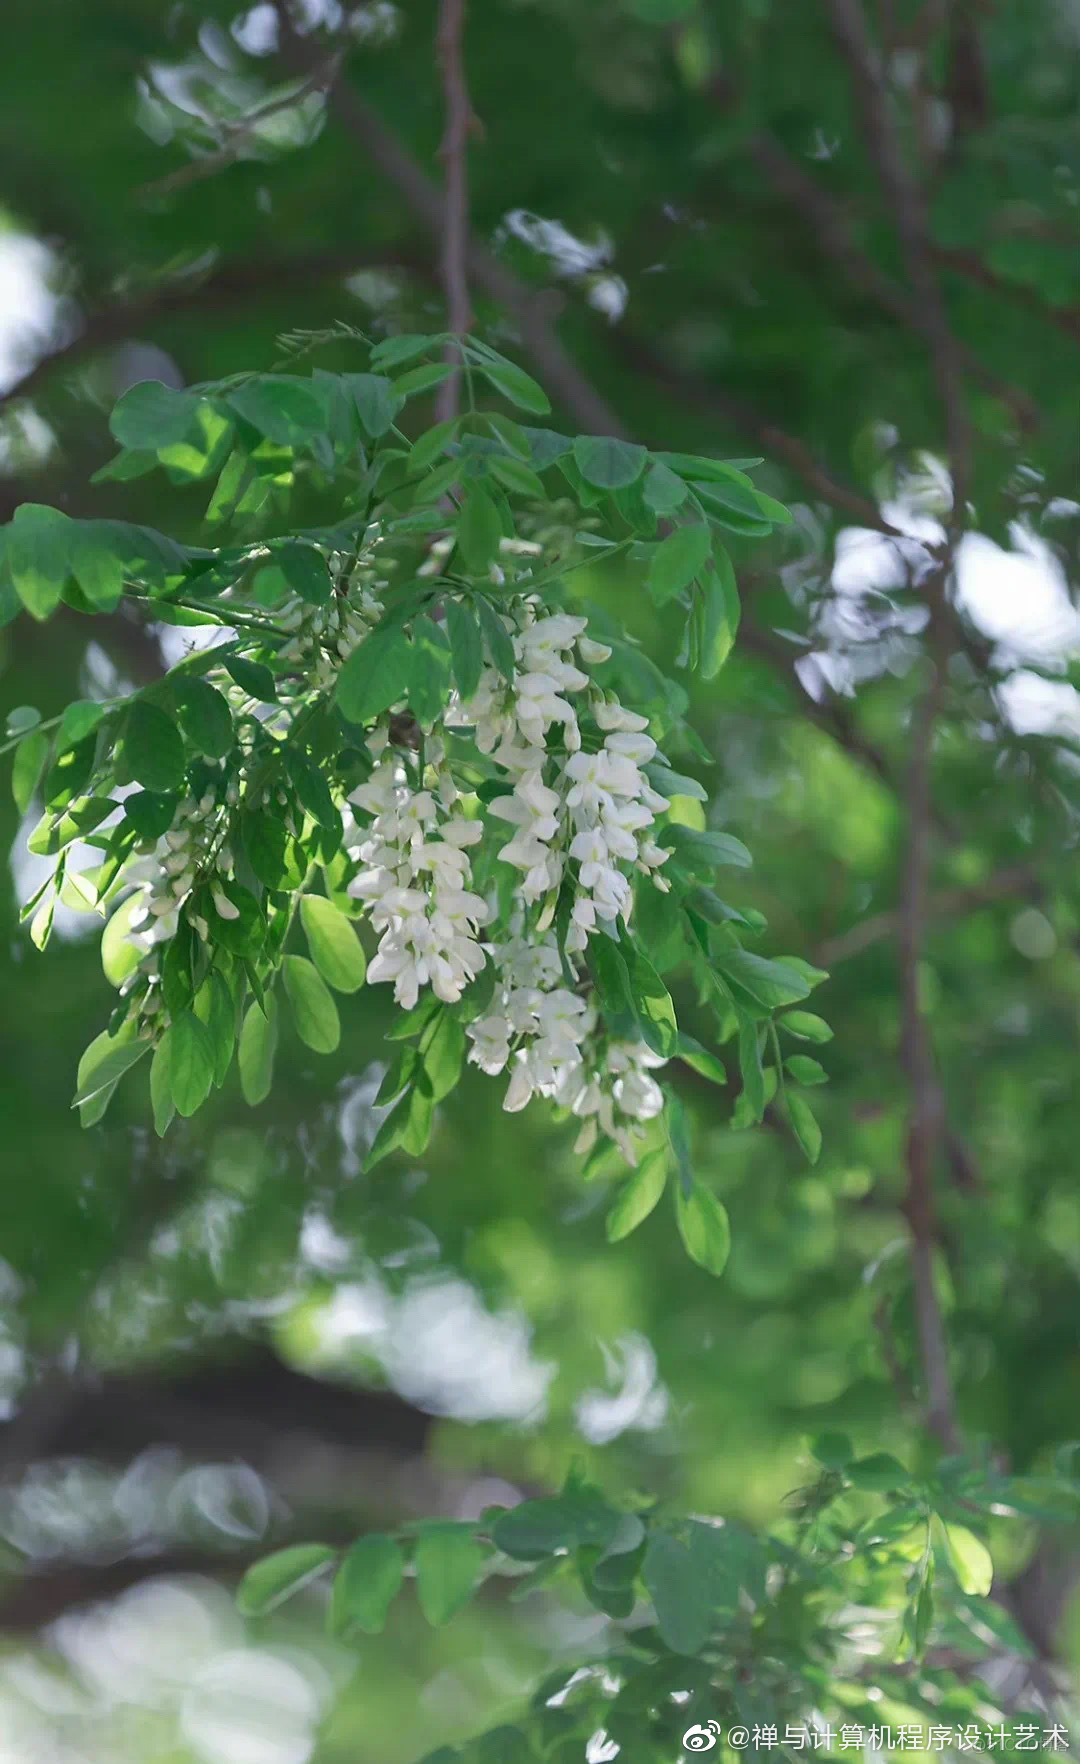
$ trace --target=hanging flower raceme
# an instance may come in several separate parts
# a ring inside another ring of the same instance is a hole
[[[667,1065],[678,1059],[716,1083],[730,1076],[716,1046],[731,1045],[742,1082],[736,1121],[748,1125],[773,1100],[812,1159],[821,1136],[800,1088],[824,1075],[809,1057],[783,1058],[778,1034],[812,1040],[828,1031],[808,1012],[785,1018],[820,976],[801,962],[767,960],[746,944],[762,932],[761,916],[714,893],[717,869],[750,861],[739,841],[709,825],[705,789],[668,756],[708,757],[684,720],[688,695],[634,645],[632,600],[641,588],[682,632],[680,661],[712,679],[732,644],[739,604],[723,531],[763,532],[786,517],[738,465],[585,436],[569,439],[484,408],[479,388],[535,413],[546,408],[541,389],[484,342],[462,339],[475,409],[413,436],[407,405],[430,381],[446,339],[386,338],[362,373],[241,376],[193,392],[133,386],[114,411],[121,479],[184,442],[187,471],[199,478],[198,432],[208,436],[204,475],[221,472],[207,515],[231,530],[217,549],[195,548],[123,522],[73,522],[53,509],[20,508],[5,550],[15,592],[41,617],[64,595],[112,611],[118,585],[174,623],[205,623],[214,646],[191,650],[156,683],[122,700],[77,704],[47,725],[23,706],[15,733],[17,799],[24,810],[39,790],[45,811],[29,842],[56,866],[27,908],[34,942],[45,945],[56,900],[106,917],[102,959],[120,999],[80,1066],[78,1100],[88,1123],[99,1118],[127,1067],[152,1050],[151,1092],[158,1131],[199,1107],[238,1054],[242,1091],[254,1105],[268,1094],[283,1005],[302,1041],[322,1053],[337,1047],[341,1028],[334,996],[369,984],[392,989],[403,1050],[380,1094],[391,1107],[371,1153],[423,1153],[435,1113],[467,1065],[499,1079],[510,1112],[541,1098],[577,1125],[577,1147],[595,1169],[609,1154],[643,1164],[655,1200],[655,1158],[677,1157],[685,1205],[697,1194]],[[287,499],[302,484],[341,491],[336,524],[296,530]],[[584,564],[609,583],[616,568],[626,620],[592,615],[572,600]],[[704,1044],[678,1022],[668,976],[692,1007]]]

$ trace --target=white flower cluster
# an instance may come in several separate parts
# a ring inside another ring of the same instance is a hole
[[[467,848],[483,838],[483,824],[454,812],[458,794],[438,741],[429,741],[426,756],[436,771],[436,791],[412,788],[402,758],[388,749],[388,730],[383,724],[367,742],[377,761],[369,779],[351,794],[350,803],[374,816],[372,824],[362,832],[356,854],[363,868],[350,887],[351,894],[367,902],[372,925],[381,934],[378,951],[367,972],[370,982],[393,981],[396,1002],[407,1010],[417,1002],[420,987],[429,983],[438,999],[453,1004],[482,967],[486,956],[476,936],[490,915],[486,901],[471,891],[471,871]]]
[[[124,868],[123,883],[136,885],[132,904],[126,905],[127,923],[125,938],[139,954],[138,967],[121,983],[120,992],[125,997],[145,982],[146,988],[139,1007],[142,1016],[152,1016],[160,1009],[159,947],[176,935],[180,910],[198,880],[205,883],[211,874],[221,879],[232,874],[233,857],[223,838],[228,812],[240,796],[236,785],[231,785],[222,804],[208,791],[200,800],[189,796],[178,805],[170,827],[149,852],[145,850]],[[211,882],[211,897],[221,918],[236,919],[239,911],[217,882]],[[208,935],[208,926],[197,917],[192,920],[204,940]]]
[[[551,932],[530,938],[524,935],[520,916],[509,940],[492,948],[491,955],[498,978],[494,1001],[483,1017],[465,1026],[471,1044],[469,1060],[493,1076],[511,1067],[504,1109],[516,1113],[538,1094],[569,1110],[584,1122],[575,1150],[588,1151],[600,1130],[616,1142],[629,1164],[636,1164],[641,1126],[661,1112],[664,1096],[649,1071],[665,1062],[644,1044],[598,1039],[598,1017],[594,1003],[567,984],[555,936]]]
[[[274,623],[293,634],[278,651],[278,660],[292,664],[304,678],[305,686],[323,690],[330,688],[341,666],[368,634],[384,610],[379,596],[389,585],[388,578],[379,576],[376,558],[382,535],[377,523],[366,531],[359,554],[352,560],[335,553],[328,560],[330,575],[339,583],[347,570],[347,594],[337,593],[323,604],[314,605],[294,595],[273,610]],[[387,559],[385,567],[392,567],[392,560]]]
[[[513,791],[492,801],[491,812],[515,826],[514,836],[500,849],[499,857],[522,872],[521,899],[530,904],[555,895],[571,859],[578,864],[567,949],[580,952],[599,919],[610,921],[629,914],[633,892],[624,865],[655,873],[670,855],[648,835],[657,814],[670,807],[640,770],[658,751],[645,719],[602,697],[580,665],[606,660],[611,650],[586,637],[587,619],[562,613],[538,615],[535,605],[525,602],[520,626],[503,617],[512,636],[517,669],[511,686],[490,666],[484,669],[476,694],[466,703],[452,702],[446,722],[473,728],[478,747],[514,778]],[[589,690],[586,707],[601,732],[601,746],[594,752],[583,748],[577,696]],[[561,752],[554,754],[548,748],[549,732],[557,725],[562,732]]]
[[[392,982],[398,1004],[410,1009],[427,983],[442,1001],[454,1004],[489,959],[495,971],[494,995],[484,1015],[467,1025],[471,1061],[490,1074],[510,1073],[505,1108],[519,1110],[534,1095],[545,1096],[583,1120],[580,1144],[587,1147],[602,1130],[634,1161],[642,1125],[660,1112],[664,1098],[650,1070],[664,1063],[646,1045],[611,1041],[574,965],[592,934],[631,912],[634,867],[664,886],[657,872],[669,854],[652,838],[655,817],[669,806],[641,770],[657,752],[646,721],[600,693],[587,669],[611,653],[586,636],[587,620],[520,601],[502,620],[514,647],[516,670],[512,685],[489,662],[469,702],[453,697],[444,718],[445,728],[471,731],[478,749],[506,774],[510,789],[488,802],[484,819],[466,817],[439,732],[425,734],[422,762],[391,748],[386,720],[368,740],[375,769],[349,800],[372,821],[347,842],[361,868],[349,891],[365,902],[380,942],[367,974],[371,982]],[[499,888],[486,899],[474,890],[468,851],[501,821],[509,823],[511,837],[500,839],[492,854],[519,873],[512,928],[498,927]],[[574,892],[561,947],[552,927],[559,893],[568,879]]]

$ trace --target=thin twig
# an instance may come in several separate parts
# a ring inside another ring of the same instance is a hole
[[[420,247],[388,246],[339,248],[292,257],[256,258],[246,263],[223,263],[201,279],[175,279],[149,289],[145,294],[113,303],[87,315],[80,330],[57,348],[42,356],[0,395],[0,405],[35,396],[59,369],[72,369],[98,351],[137,337],[150,323],[207,306],[248,305],[260,297],[275,296],[296,290],[308,292],[320,283],[367,268],[398,269],[430,280],[434,272],[429,253]]]
[[[507,308],[517,325],[523,348],[530,354],[544,384],[587,431],[621,437],[626,433],[617,415],[561,345],[549,322],[550,295],[527,286],[486,247],[470,239],[466,248],[466,266],[470,282]],[[427,232],[440,241],[443,233],[443,191],[366,102],[360,98],[340,73],[330,88],[329,98],[341,124],[366,153]],[[319,53],[295,30],[283,0],[276,0],[280,28],[280,50],[284,61],[299,73],[309,72]]]
[[[326,90],[335,77],[340,58],[335,54],[290,91],[270,99],[237,120],[224,122],[221,129],[226,138],[220,147],[195,159],[161,178],[138,187],[134,193],[137,198],[157,197],[169,194],[213,175],[235,162],[245,144],[258,124],[290,109],[313,93]]]
[[[720,412],[745,434],[752,435],[767,453],[784,462],[827,504],[865,526],[910,543],[912,537],[887,521],[874,503],[854,489],[836,482],[803,444],[746,403],[718,385],[681,372],[662,357],[649,342],[622,326],[611,332],[610,346],[637,372],[667,386],[678,399],[707,411]]]
[[[973,253],[933,245],[930,250],[933,261],[941,267],[975,283],[1030,312],[1075,341],[1080,341],[1080,309],[1073,307],[1054,308],[1031,288],[1000,276]]]
[[[1039,886],[1035,869],[1030,863],[1021,863],[1002,869],[982,883],[938,891],[926,899],[927,918],[961,916],[985,904],[1018,895],[1034,894]],[[816,951],[815,959],[820,965],[830,968],[861,953],[878,942],[895,936],[901,927],[902,913],[901,908],[891,908],[863,919],[844,932],[822,943]]]
[[[810,225],[819,247],[843,270],[851,286],[862,291],[884,311],[906,327],[926,333],[915,303],[905,289],[879,268],[858,243],[843,207],[768,131],[757,129],[751,134],[748,145],[753,158],[774,187]],[[1028,432],[1038,426],[1039,414],[1033,402],[1020,389],[1001,379],[963,341],[953,338],[951,348],[958,363],[970,377],[1011,409],[1021,428]]]
[[[948,1356],[948,1346],[935,1284],[933,1263],[937,1237],[934,1197],[935,1166],[945,1127],[944,1100],[936,1069],[929,1029],[920,998],[920,968],[927,924],[931,810],[931,753],[943,687],[941,657],[933,657],[929,687],[915,709],[907,796],[908,834],[898,931],[901,1006],[901,1056],[911,1093],[906,1152],[908,1178],[905,1207],[911,1233],[911,1257],[915,1316],[924,1378],[927,1428],[949,1452],[961,1449]]]
[[[437,50],[445,109],[445,129],[440,153],[444,166],[443,230],[440,264],[445,297],[448,329],[457,340],[463,337],[471,326],[471,314],[467,272],[469,232],[467,165],[467,151],[471,111],[464,66],[463,43],[466,0],[440,0]],[[439,389],[436,405],[437,420],[444,421],[455,417],[460,407],[461,359],[460,345],[448,343],[444,359],[457,368]]]
[[[882,1297],[874,1307],[873,1318],[878,1335],[883,1360],[898,1401],[902,1413],[909,1416],[917,1413],[918,1406],[910,1379],[901,1361],[897,1349],[892,1319],[891,1302],[888,1297]]]
[[[963,527],[972,467],[972,431],[964,394],[960,364],[930,256],[930,231],[923,192],[905,162],[879,57],[868,32],[860,0],[828,0],[833,29],[849,63],[865,140],[893,213],[904,263],[913,293],[913,320],[929,346],[944,412],[953,498],[948,534],[954,546]]]

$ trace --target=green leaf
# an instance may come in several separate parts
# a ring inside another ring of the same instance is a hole
[[[324,979],[339,992],[348,993],[358,990],[365,981],[367,964],[365,954],[352,923],[329,899],[305,893],[300,900],[300,915],[312,960]]]
[[[159,1138],[163,1138],[175,1117],[176,1111],[170,1089],[170,1071],[167,1061],[159,1059],[155,1056],[150,1069],[150,1093],[155,1131]]]
[[[190,1009],[175,1018],[155,1049],[153,1067],[158,1076],[158,1081],[170,1097],[178,1113],[185,1118],[193,1115],[207,1098],[214,1080],[214,1045],[206,1027]]]
[[[139,791],[125,798],[124,805],[125,818],[136,831],[140,839],[155,840],[162,836],[170,827],[174,818],[179,799],[175,794],[162,794],[146,791]]]
[[[752,864],[751,854],[739,840],[730,835],[714,830],[703,831],[676,824],[663,828],[659,842],[673,850],[680,864],[694,875],[709,874],[718,867],[727,866],[746,868]]]
[[[635,1003],[628,967],[620,946],[610,938],[602,934],[590,937],[586,954],[586,961],[597,991],[602,1012],[615,1025],[625,1018],[634,1023],[637,1019]]]
[[[399,1545],[391,1536],[372,1531],[357,1539],[347,1553],[335,1579],[333,1594],[333,1626],[340,1631],[353,1624],[367,1634],[379,1634],[384,1629],[390,1606],[400,1590],[404,1574],[405,1558]]]
[[[883,1492],[907,1487],[911,1480],[908,1472],[893,1455],[883,1452],[878,1452],[859,1459],[848,1466],[846,1473],[853,1484],[862,1489]]]
[[[430,1524],[421,1529],[415,1549],[415,1565],[418,1598],[423,1614],[433,1627],[443,1626],[464,1606],[472,1595],[481,1575],[485,1560],[485,1551],[473,1536],[471,1527],[447,1524]]]
[[[516,669],[513,643],[500,617],[485,599],[477,599],[476,610],[493,666],[509,682],[513,681]]]
[[[20,814],[26,814],[35,795],[49,752],[48,736],[38,730],[22,739],[14,750],[12,761],[12,794]]]
[[[341,814],[334,802],[325,776],[316,764],[295,746],[286,749],[286,764],[289,778],[300,804],[319,826],[339,836],[341,832]]]
[[[609,1242],[617,1242],[627,1236],[648,1217],[660,1200],[667,1182],[667,1156],[662,1150],[647,1155],[639,1166],[624,1184],[606,1219],[606,1234]]]
[[[451,418],[433,425],[418,438],[410,450],[408,457],[408,470],[411,475],[418,475],[427,471],[441,455],[459,427],[460,418]]]
[[[146,475],[159,465],[155,452],[145,450],[123,450],[90,476],[89,482],[95,485],[102,482],[127,482]]]
[[[644,469],[648,456],[645,447],[608,437],[578,436],[573,443],[574,460],[583,478],[594,487],[608,490],[623,487],[635,482]]]
[[[387,628],[379,626],[355,649],[339,673],[335,696],[342,714],[352,722],[366,724],[405,698],[408,686],[410,651],[403,631],[399,628]]]
[[[89,736],[109,713],[110,706],[94,701],[78,700],[68,705],[63,714],[57,740],[59,751],[79,744]]]
[[[681,1061],[702,1076],[719,1085],[726,1085],[728,1081],[727,1070],[718,1056],[710,1052],[693,1038],[684,1032],[679,1032],[676,1054]]]
[[[666,765],[654,760],[644,768],[651,784],[659,793],[668,798],[681,795],[702,802],[707,801],[707,792],[698,780],[690,776],[674,772]]]
[[[25,608],[38,620],[47,619],[58,605],[63,587],[69,576],[69,551],[73,523],[59,511],[51,507],[27,502],[19,506],[7,531],[6,563],[14,586]]]
[[[675,1653],[691,1656],[701,1654],[722,1612],[730,1612],[737,1604],[740,1586],[739,1551],[725,1535],[729,1527],[715,1528],[696,1522],[687,1522],[674,1529],[654,1529],[649,1536],[641,1574],[656,1613],[657,1625],[666,1644]]]
[[[5,725],[5,733],[8,738],[27,733],[41,722],[41,713],[36,707],[28,706],[17,706],[8,713]]]
[[[770,520],[775,525],[794,525],[794,517],[788,508],[777,500],[759,490],[755,487],[755,495],[759,510],[763,518]]]
[[[287,849],[289,836],[282,822],[263,810],[256,810],[245,817],[242,826],[242,844],[253,872],[258,881],[271,890],[280,890],[287,882]]]
[[[777,1019],[777,1026],[800,1038],[819,1044],[827,1042],[833,1038],[833,1031],[825,1021],[815,1014],[801,1011],[791,1011]]]
[[[329,1563],[335,1560],[336,1552],[329,1545],[314,1543],[297,1545],[278,1551],[252,1566],[244,1575],[237,1590],[236,1603],[241,1613],[248,1617],[265,1616],[318,1578]]]
[[[933,1557],[927,1558],[925,1574],[918,1591],[911,1628],[914,1651],[916,1658],[920,1658],[924,1651],[932,1629],[935,1615],[933,1585]]]
[[[504,361],[497,364],[483,360],[475,361],[476,368],[502,396],[517,407],[532,414],[541,415],[549,414],[551,405],[541,386],[525,372],[514,364]]]
[[[331,584],[326,562],[321,552],[308,545],[297,542],[288,542],[276,551],[276,560],[290,588],[306,603],[314,605],[325,605],[331,597]]]
[[[990,1553],[980,1539],[966,1527],[949,1524],[944,1527],[948,1543],[950,1560],[957,1579],[963,1591],[970,1596],[989,1597],[994,1575],[993,1562]]]
[[[460,600],[450,599],[444,603],[454,678],[460,697],[466,702],[475,694],[483,666],[483,636],[473,608]]]
[[[467,569],[474,574],[485,574],[498,551],[503,529],[497,508],[491,496],[481,486],[475,486],[468,494],[456,522],[456,535]]]
[[[791,1122],[791,1129],[806,1155],[806,1161],[815,1164],[821,1155],[821,1130],[810,1104],[793,1089],[787,1092],[787,1116]]]
[[[662,462],[654,459],[647,465],[643,487],[643,498],[647,507],[660,517],[665,517],[671,514],[684,503],[689,493],[687,483]]]
[[[107,522],[73,522],[69,558],[76,582],[92,606],[102,611],[113,611],[120,602],[129,568],[124,556],[119,554],[115,545],[112,524]]]
[[[826,1083],[828,1076],[820,1063],[808,1056],[796,1054],[788,1057],[784,1062],[785,1072],[797,1083],[810,1086]]]
[[[340,1021],[334,1000],[322,977],[311,962],[301,956],[285,955],[282,965],[282,974],[297,1030],[302,1041],[316,1052],[328,1053],[337,1048],[340,1040]]]
[[[250,1004],[245,1015],[239,1040],[238,1059],[242,1095],[249,1106],[256,1106],[264,1100],[271,1088],[274,1058],[277,1040],[277,1012],[276,1001],[272,994],[267,997],[265,1014],[257,1002]]]
[[[81,1057],[77,1073],[77,1086],[71,1107],[87,1105],[107,1090],[111,1093],[119,1079],[133,1065],[149,1051],[150,1043],[143,1039],[132,1038],[128,1035],[113,1037],[104,1032],[98,1035],[88,1046]]]
[[[498,482],[511,492],[541,501],[545,500],[546,494],[542,481],[533,469],[522,460],[511,454],[491,456],[487,462],[488,471]]]
[[[742,1097],[750,1113],[751,1121],[761,1121],[766,1104],[765,1081],[761,1058],[758,1025],[740,1010],[738,1016],[738,1041],[740,1072],[743,1085]]]
[[[679,1187],[676,1191],[676,1214],[679,1231],[688,1254],[697,1263],[715,1276],[723,1274],[730,1253],[731,1239],[730,1226],[726,1210],[714,1194],[696,1181],[687,1197]]]
[[[634,1009],[643,1038],[652,1050],[666,1059],[674,1055],[678,1041],[678,1027],[672,999],[660,976],[639,947],[627,938],[619,948],[624,948]]]
[[[379,438],[390,430],[404,402],[391,380],[380,374],[356,374],[344,376],[365,430],[373,438]]]
[[[772,1010],[806,997],[811,988],[799,972],[785,963],[761,957],[742,948],[723,948],[716,956],[716,965],[729,980],[736,984],[760,1005]]]
[[[253,377],[240,386],[231,388],[227,395],[228,403],[244,420],[275,445],[287,448],[310,445],[313,437],[325,435],[328,423],[328,406],[314,381],[299,376],[265,375]]]
[[[828,1431],[816,1436],[810,1443],[810,1450],[815,1459],[826,1468],[835,1469],[844,1469],[854,1458],[854,1449],[848,1435],[840,1432]]]
[[[499,1516],[492,1527],[492,1538],[498,1548],[515,1560],[538,1561],[561,1550],[572,1551],[590,1544],[606,1550],[617,1533],[620,1515],[606,1504],[596,1490],[578,1489],[556,1496],[526,1501]]]
[[[124,748],[129,770],[135,780],[153,792],[165,792],[182,787],[184,780],[184,751],[180,732],[170,717],[156,706],[138,698],[132,703],[127,719],[124,737]]]
[[[421,728],[431,727],[438,721],[449,698],[451,687],[451,658],[446,636],[440,624],[426,616],[415,620],[411,649],[409,653],[409,674],[407,697],[409,708]]]
[[[114,405],[109,422],[111,434],[122,447],[155,452],[162,447],[184,441],[195,422],[200,401],[196,395],[175,389],[155,380],[145,380],[130,387]]]
[[[664,605],[685,589],[701,574],[711,555],[712,539],[709,529],[704,524],[687,524],[680,527],[656,547],[650,562],[647,578],[647,586],[653,602],[658,606]]]
[[[370,358],[372,365],[380,373],[385,369],[392,369],[438,347],[443,340],[440,334],[427,335],[404,333],[382,340],[373,347]]]
[[[412,1009],[397,1016],[386,1031],[386,1040],[407,1040],[421,1033],[442,1008],[434,993],[424,992],[418,1002]]]
[[[522,431],[528,443],[531,462],[536,472],[541,472],[573,450],[573,442],[570,438],[548,429],[540,429],[524,426]]]
[[[236,1008],[230,988],[221,971],[213,970],[196,993],[193,1009],[206,1028],[211,1042],[214,1084],[220,1087],[228,1073],[236,1043]]]
[[[419,1045],[419,1052],[430,1088],[433,1104],[443,1100],[455,1087],[459,1079],[465,1050],[465,1033],[459,1018],[444,1006],[423,1031]]]
[[[226,670],[237,685],[252,698],[265,703],[274,703],[278,700],[274,676],[266,665],[240,656],[230,654],[223,658]]]
[[[749,522],[760,523],[763,517],[756,491],[739,473],[729,472],[722,476],[718,474],[709,481],[697,481],[692,484],[692,489],[702,502],[713,511],[730,511]]]
[[[666,1094],[666,1121],[669,1145],[675,1159],[680,1188],[684,1199],[688,1198],[693,1191],[694,1179],[690,1143],[685,1110],[680,1098],[669,1090]]]
[[[733,647],[739,624],[741,610],[734,569],[729,555],[723,547],[717,546],[714,553],[715,569],[706,576],[702,585],[703,609],[699,662],[699,670],[703,680],[710,680],[718,674]]]
[[[178,677],[172,682],[177,705],[177,719],[184,737],[192,747],[209,758],[223,759],[231,752],[234,738],[232,715],[227,701],[217,689],[205,681]]]
[[[457,363],[437,362],[420,365],[401,376],[393,382],[395,392],[403,399],[432,389],[444,383],[458,371]]]

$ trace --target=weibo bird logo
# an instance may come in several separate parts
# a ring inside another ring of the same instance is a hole
[[[706,1725],[694,1725],[683,1734],[682,1743],[685,1750],[696,1753],[708,1751],[714,1748],[721,1733],[720,1723],[710,1719]]]

